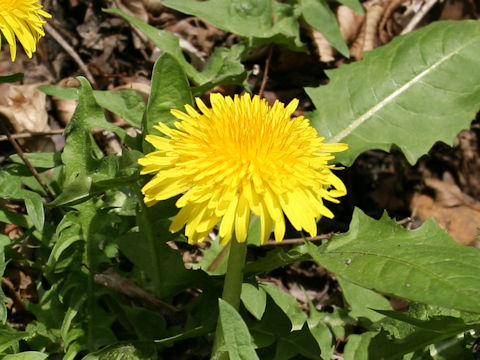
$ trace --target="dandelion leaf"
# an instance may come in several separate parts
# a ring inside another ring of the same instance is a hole
[[[436,141],[452,144],[457,134],[468,127],[479,108],[480,86],[480,22],[467,20],[454,22],[447,21],[437,22],[406,35],[397,37],[390,43],[365,54],[364,60],[327,72],[331,82],[325,86],[305,89],[317,108],[308,117],[321,136],[325,136],[329,142],[344,142],[349,144],[349,150],[337,156],[338,161],[345,165],[351,165],[358,155],[369,149],[389,150],[393,144],[399,146],[411,164],[428,151]]]
[[[368,217],[360,210],[356,209],[347,234],[335,236],[324,245],[317,247],[311,243],[307,243],[308,251],[315,261],[341,277],[359,286],[385,294],[418,302],[476,313],[480,313],[480,252],[476,249],[455,243],[445,231],[439,228],[433,219],[426,221],[419,229],[409,230],[397,225],[394,220],[385,215],[378,221]]]

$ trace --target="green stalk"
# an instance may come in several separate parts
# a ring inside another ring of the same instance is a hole
[[[247,242],[239,243],[234,236],[230,242],[230,249],[222,296],[222,298],[237,310],[238,310],[240,303],[240,298],[242,286],[244,271],[247,249]],[[219,360],[224,360],[229,358],[227,352],[218,350],[225,344],[223,336],[223,331],[219,315],[212,353],[212,359]]]
[[[149,247],[151,259],[154,271],[152,275],[152,279],[154,284],[155,294],[160,296],[161,286],[160,268],[157,245],[150,224],[147,213],[147,208],[143,200],[143,196],[137,188],[137,195],[139,199],[139,210],[138,217],[140,228],[145,235],[147,239]]]

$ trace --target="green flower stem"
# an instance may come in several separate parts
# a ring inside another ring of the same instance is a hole
[[[158,254],[157,243],[152,231],[148,217],[147,212],[147,208],[143,200],[143,196],[137,187],[137,194],[139,201],[139,207],[138,216],[140,228],[146,236],[148,242],[149,248],[150,253],[154,271],[154,273],[150,275],[152,276],[156,296],[160,295],[161,286],[160,267]]]
[[[230,248],[227,269],[222,296],[222,298],[237,310],[238,310],[240,303],[240,298],[242,286],[245,264],[247,249],[247,242],[239,243],[233,236],[230,242]],[[219,350],[224,344],[223,332],[219,315],[212,354],[212,359],[217,359],[219,360],[228,359],[227,353]]]
[[[230,249],[228,262],[223,291],[222,295],[222,299],[232,305],[237,311],[240,303],[240,297],[243,279],[243,273],[245,266],[245,262],[247,250],[247,241],[240,243],[234,238],[232,238],[230,244]]]

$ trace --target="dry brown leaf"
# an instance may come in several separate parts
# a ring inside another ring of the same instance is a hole
[[[394,0],[390,2],[389,2],[383,12],[381,20],[379,26],[379,35],[380,41],[384,44],[391,40],[394,34],[393,34],[387,30],[385,30],[385,26],[387,21],[395,10],[399,7],[405,2],[408,0]]]
[[[143,0],[143,3],[145,8],[148,13],[152,13],[154,15],[158,15],[164,8],[164,7],[159,0]]]
[[[77,105],[77,100],[71,100],[61,99],[56,97],[52,97],[53,102],[57,113],[57,118],[65,125],[69,123],[72,117]],[[64,88],[68,88],[73,87],[75,88],[79,86],[78,80],[70,78],[65,78],[60,80],[57,85]]]
[[[312,36],[319,55],[320,61],[323,62],[330,62],[334,60],[334,56],[336,52],[335,50],[330,44],[323,34],[316,30],[312,28]]]
[[[144,22],[148,22],[148,13],[145,7],[145,1],[143,0],[118,0],[117,4],[121,10],[128,13],[129,14],[134,16]],[[158,0],[156,1],[159,2]]]
[[[348,44],[352,43],[355,39],[361,28],[363,21],[363,16],[348,7],[344,5],[340,5],[337,9],[337,18],[342,35],[345,40]]]
[[[0,93],[5,95],[0,97],[0,111],[6,116],[17,133],[26,132],[40,132],[49,130],[48,121],[48,115],[46,109],[46,95],[37,89],[39,84],[23,85],[14,85],[9,83],[0,85]]]
[[[384,10],[384,4],[380,1],[374,1],[370,3],[364,3],[365,9],[365,19],[363,23],[359,34],[355,41],[350,48],[350,52],[353,58],[360,60],[363,56],[363,52],[371,50],[378,46],[378,38],[377,34],[378,25]]]
[[[451,180],[445,181],[434,179],[426,179],[426,185],[434,190],[435,194],[435,199],[425,194],[415,194],[411,202],[412,216],[424,221],[430,217],[434,217],[440,227],[446,230],[456,242],[466,245],[475,245],[476,239],[480,234],[479,228],[480,222],[480,203],[462,192]]]
[[[31,133],[42,132],[50,130],[48,123],[48,116],[46,106],[46,95],[37,89],[38,84],[20,85],[7,84],[0,84],[0,94],[5,95],[0,97],[0,112],[6,117],[16,133],[26,132]],[[35,138],[21,139],[17,141],[23,146],[25,151],[32,152],[46,152],[55,151],[55,146],[50,138],[40,137]]]

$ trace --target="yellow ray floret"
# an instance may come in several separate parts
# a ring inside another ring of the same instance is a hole
[[[36,51],[36,46],[39,38],[45,36],[43,26],[46,22],[42,17],[50,19],[51,15],[42,9],[42,7],[37,0],[0,0],[0,32],[4,36],[10,47],[11,61],[15,60],[17,51],[16,46],[16,38],[21,43],[28,57],[31,58],[34,51]],[[1,35],[0,37],[0,48],[1,46]]]
[[[273,230],[276,241],[281,241],[285,233],[285,215],[296,230],[304,230],[312,236],[316,236],[317,228],[316,223],[323,215],[332,219],[333,213],[324,205],[323,200],[338,202],[337,197],[346,195],[346,188],[340,179],[333,174],[334,166],[328,163],[335,157],[330,153],[344,151],[349,147],[345,144],[325,144],[316,131],[303,116],[290,118],[298,105],[298,100],[294,99],[286,106],[277,100],[271,108],[264,99],[246,94],[232,98],[213,93],[209,98],[213,108],[208,108],[199,98],[195,99],[200,112],[189,105],[185,105],[186,113],[176,110],[170,112],[178,119],[173,130],[160,122],[156,128],[166,136],[147,135],[146,140],[152,144],[157,150],[138,160],[144,174],[154,174],[153,178],[143,187],[144,201],[148,205],[182,194],[175,204],[181,209],[169,228],[174,232],[185,226],[185,233],[190,243],[201,241],[220,222],[219,235],[224,245],[234,236],[240,242],[246,241],[251,212],[260,217],[262,243],[267,242]]]

